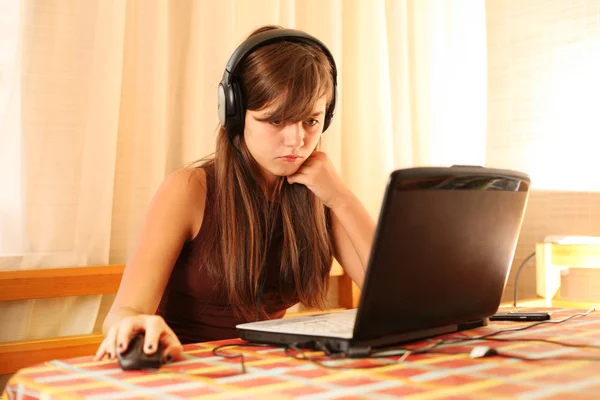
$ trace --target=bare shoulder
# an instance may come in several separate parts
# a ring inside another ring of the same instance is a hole
[[[186,220],[185,224],[188,228],[188,240],[195,237],[201,225],[204,213],[207,189],[207,182],[205,170],[201,168],[182,168],[174,171],[167,176],[159,189],[156,197],[162,204],[169,203],[168,207],[178,214],[179,220]]]
[[[166,186],[171,190],[177,191],[180,195],[189,196],[193,198],[206,193],[206,174],[203,168],[182,168],[176,170],[169,174],[165,180],[164,185]]]
[[[206,177],[202,169],[179,169],[169,174],[163,181],[151,201],[143,221],[137,243],[127,264],[117,296],[111,309],[117,310],[121,308],[131,309],[144,314],[154,314],[156,310],[174,267],[185,243],[195,236],[203,218],[206,195]]]

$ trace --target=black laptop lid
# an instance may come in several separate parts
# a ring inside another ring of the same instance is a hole
[[[520,172],[476,167],[455,166],[447,168],[412,168],[393,172],[388,180],[369,262],[369,268],[364,285],[354,330],[354,340],[364,340],[443,325],[464,323],[488,317],[497,311],[513,258],[529,193],[530,180],[528,176]]]

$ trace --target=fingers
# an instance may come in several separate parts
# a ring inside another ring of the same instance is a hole
[[[310,175],[308,170],[299,170],[294,173],[294,174],[287,176],[287,180],[289,184],[299,183],[302,184],[307,185],[309,182]]]
[[[162,318],[158,316],[152,316],[140,315],[138,316],[122,319],[120,323],[110,328],[106,337],[99,347],[94,357],[96,361],[102,359],[106,354],[110,360],[116,358],[117,352],[122,353],[127,349],[130,341],[138,332],[143,331],[145,335],[143,351],[147,354],[153,354],[158,350],[159,344],[159,340],[163,345],[163,362],[168,362],[179,357],[184,348],[175,334]]]
[[[166,330],[161,337],[161,341],[164,345],[163,356],[163,361],[167,361],[176,360],[181,354],[183,350],[183,347],[178,339],[172,330],[167,326]]]
[[[301,180],[305,177],[310,173],[310,169],[306,167],[308,167],[309,166],[303,164],[303,165],[298,168],[295,173],[286,177],[289,184],[297,183],[305,183]]]
[[[126,318],[121,321],[118,327],[118,332],[116,336],[115,345],[116,351],[119,351],[119,353],[123,353],[127,348],[130,341],[136,333],[145,330],[145,326],[143,318],[139,316],[134,317]]]
[[[157,316],[151,316],[146,319],[146,328],[144,346],[144,352],[147,354],[154,354],[158,348],[159,339],[164,331],[166,330],[167,326],[163,319]]]
[[[303,166],[299,168],[294,174],[293,174],[289,176],[302,175],[308,175],[310,171],[310,169],[305,166]]]
[[[105,347],[105,340],[103,340],[103,341],[99,347],[93,359],[95,361],[101,360],[104,355],[106,354]]]
[[[115,343],[115,339],[118,327],[113,325],[110,329],[107,335],[102,342],[97,351],[94,357],[95,361],[102,359],[106,354],[110,360],[115,354],[114,349]]]
[[[116,341],[118,329],[118,326],[113,326],[109,331],[103,343],[104,345],[104,349],[109,359],[112,359],[116,357]]]

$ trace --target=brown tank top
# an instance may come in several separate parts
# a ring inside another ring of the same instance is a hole
[[[209,229],[213,229],[218,217],[214,208],[214,164],[205,165],[207,190],[204,216],[200,230],[194,239],[185,243],[174,267],[156,314],[162,316],[183,344],[225,339],[237,337],[235,325],[249,321],[235,316],[224,287],[199,266],[197,247]],[[272,242],[267,255],[267,276],[261,297],[261,301],[270,319],[282,318],[288,308],[295,303],[285,303],[279,294],[278,288],[280,257],[283,235],[281,227],[273,233]]]

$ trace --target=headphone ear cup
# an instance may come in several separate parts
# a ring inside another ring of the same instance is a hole
[[[245,105],[244,96],[241,87],[237,81],[233,80],[231,87],[232,101],[234,109],[234,113],[232,113],[231,122],[232,120],[232,128],[241,133],[244,127],[245,117]]]
[[[228,128],[234,123],[233,120],[235,116],[236,112],[236,105],[233,92],[232,85],[228,85],[222,81],[219,85],[218,90],[218,112],[219,120],[221,124],[224,128]]]
[[[331,122],[331,118],[329,114],[329,112],[327,112],[327,113],[324,120],[324,124],[322,132],[324,133],[328,128]]]
[[[336,92],[336,88],[334,85],[332,100],[326,111],[324,122],[323,132],[325,132],[328,128],[334,115],[336,103],[336,98],[337,94]]]
[[[219,110],[219,117],[221,119],[221,125],[226,129],[229,140],[232,141],[234,137],[239,132],[240,122],[240,114],[244,115],[245,111],[243,107],[243,101],[241,101],[241,91],[237,82],[234,80],[228,85],[221,83],[219,87],[219,107],[224,104],[224,111]]]
[[[220,82],[218,89],[218,116],[221,126],[225,128],[227,125],[227,112],[228,114],[226,95],[226,90],[224,84]]]

